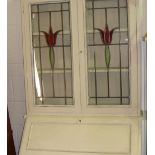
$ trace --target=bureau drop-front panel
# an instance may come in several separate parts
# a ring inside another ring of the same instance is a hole
[[[36,116],[27,118],[26,124],[24,132],[24,139],[22,140],[22,144],[20,152],[20,155],[37,155],[35,154],[44,155],[67,155],[65,154],[74,155],[97,155],[101,154],[106,155],[140,155],[140,134],[139,125],[140,121],[135,118],[119,117],[120,118],[110,117],[53,117]]]

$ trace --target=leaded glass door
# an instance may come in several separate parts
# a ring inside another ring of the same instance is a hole
[[[79,103],[80,97],[79,84],[76,83],[79,82],[79,70],[78,45],[77,41],[78,37],[77,24],[77,14],[76,1],[70,0],[53,0],[49,1],[45,0],[31,0],[24,3],[27,3],[25,10],[28,17],[24,19],[25,25],[29,30],[25,36],[25,41],[27,45],[25,51],[26,63],[28,71],[27,77],[27,81],[29,88],[32,91],[27,91],[30,106],[31,110],[38,112],[53,112],[60,113],[72,112],[74,113],[78,111],[80,102]]]
[[[128,24],[127,13],[128,13],[126,0],[121,1],[117,0],[109,1],[97,1],[87,1],[86,7],[87,29],[87,48],[88,60],[87,58],[88,66],[88,76],[89,104],[92,105],[97,104],[95,105],[102,104],[117,104],[115,105],[129,104],[130,95],[129,94],[130,90],[129,89],[129,59],[128,36]]]
[[[33,34],[32,39],[33,39],[34,61],[35,72],[36,98],[36,104],[48,105],[52,104],[61,105],[73,105],[73,99],[72,76],[72,52],[71,43],[72,35],[71,37],[70,18],[70,2],[59,2],[53,3],[35,4],[31,6],[32,20],[32,29]]]
[[[127,111],[130,113],[136,113],[137,100],[138,96],[134,96],[137,94],[137,59],[137,51],[135,47],[136,43],[136,17],[134,14],[135,5],[134,1],[124,0],[86,0],[84,1],[79,1],[79,5],[84,2],[85,6],[83,11],[85,22],[83,25],[85,33],[85,44],[81,46],[81,50],[83,47],[83,54],[81,54],[81,61],[85,62],[86,67],[83,69],[84,75],[81,73],[86,80],[85,82],[86,91],[82,93],[83,94],[83,102],[86,102],[85,107],[86,111],[101,112],[105,111],[105,113],[115,113],[123,111]],[[82,82],[82,88],[84,83]],[[78,12],[82,12],[82,10]]]
[[[24,13],[25,17],[23,22],[26,30],[24,34],[24,48],[26,72],[26,84],[27,100],[30,111],[38,113],[42,112],[49,113],[67,113],[90,114],[94,113],[99,114],[115,114],[119,115],[124,114],[129,115],[127,114],[135,115],[139,112],[138,107],[138,71],[136,35],[136,4],[135,0],[53,0],[49,1],[45,0],[25,0]]]

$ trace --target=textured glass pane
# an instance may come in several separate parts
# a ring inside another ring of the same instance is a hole
[[[129,85],[129,58],[128,23],[127,0],[86,0],[86,14],[87,46],[88,80],[88,87],[89,105],[120,105],[124,104],[125,105],[129,104],[129,98],[130,94]]]
[[[97,95],[97,97],[106,97],[108,93],[107,90],[107,77],[106,72],[104,72],[98,71],[96,75],[97,82],[96,84],[96,88],[95,87],[95,82],[94,69],[90,69],[89,72],[88,77],[89,75],[89,85],[90,87],[89,92],[89,96],[95,98],[95,95]],[[96,90],[95,92],[95,88]]]
[[[31,17],[32,23],[32,44],[33,48],[34,78],[36,98],[36,105],[73,105],[72,74],[72,61],[71,40],[70,17],[70,2],[54,2],[52,3],[40,4],[36,4],[31,6],[32,18]]]
[[[39,50],[40,49],[36,48],[32,51],[34,52],[35,60],[36,69],[39,71],[40,69],[40,55]]]
[[[97,101],[97,105],[120,105],[120,98],[99,98],[98,96]],[[94,98],[89,98],[89,105],[96,105],[96,99]],[[127,100],[124,100],[124,103],[128,104]],[[122,101],[124,99],[123,97]]]
[[[118,10],[120,9],[116,8],[112,8],[114,9],[107,9],[107,22],[109,27],[111,28],[118,27],[119,23],[118,18],[119,14],[118,16]]]
[[[128,24],[127,21],[127,8],[120,8],[120,27],[126,29],[128,25],[126,24]]]
[[[109,86],[110,92],[109,96],[119,97],[120,95],[120,73],[117,71],[114,72],[110,71],[109,74]]]
[[[36,104],[39,105],[45,105],[43,104],[48,105],[64,105],[65,99],[67,103],[67,105],[72,105],[73,103],[72,104],[73,100],[72,98],[62,98],[64,97],[60,98],[61,97],[54,98],[50,98],[46,97],[48,98],[43,98],[41,101],[40,98],[36,98]]]
[[[102,8],[113,7],[117,7],[117,0],[94,0],[94,7],[97,8]]]
[[[120,2],[120,6],[123,7],[127,7],[127,1],[125,0],[119,0]]]
[[[122,96],[124,97],[128,97],[129,95],[129,76],[127,71],[125,69],[122,73]]]
[[[61,5],[57,4],[41,4],[43,5],[39,5],[39,10],[40,12],[49,11],[59,11],[61,9]]]
[[[36,13],[32,13],[32,29],[33,33],[38,32],[38,14]]]
[[[121,47],[120,47],[122,52],[121,53],[121,59],[122,67],[126,68],[130,66],[129,65],[128,53],[129,55],[128,50],[128,45],[121,45]]]

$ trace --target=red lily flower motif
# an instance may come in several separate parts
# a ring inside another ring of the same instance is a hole
[[[110,43],[111,45],[113,33],[115,29],[118,29],[116,27],[109,31],[109,28],[107,23],[104,30],[98,28],[94,28],[100,32],[101,39],[103,43],[104,45],[105,43],[105,60],[107,68],[109,68],[110,64],[111,57],[109,45]]]
[[[54,33],[53,32],[52,28],[50,25],[49,32],[50,33],[44,32],[46,31],[42,31],[40,32],[44,33],[47,45],[50,47],[49,50],[49,59],[52,71],[53,69],[54,71],[55,58],[55,54],[53,46],[54,47],[55,46],[58,33],[63,30],[59,30]]]
[[[94,28],[100,32],[101,39],[103,43],[104,45],[105,43],[105,49],[104,54],[105,52],[105,56],[104,59],[105,57],[105,62],[107,69],[107,77],[109,77],[109,70],[111,58],[110,47],[109,49],[109,44],[111,44],[114,30],[117,29],[116,27],[112,29],[109,31],[109,28],[107,23],[104,30],[98,28]],[[108,80],[108,87],[109,85],[109,78],[107,78]],[[108,88],[108,97],[109,95],[109,86]]]
[[[54,33],[53,32],[52,28],[50,25],[49,32],[50,33],[44,32],[46,31],[42,31],[40,32],[44,33],[47,45],[50,47],[49,50],[49,60],[52,71],[52,76],[53,90],[53,96],[55,96],[54,81],[54,74],[53,74],[55,62],[55,54],[53,46],[54,47],[55,46],[58,33],[63,30],[59,30]]]
[[[114,30],[118,28],[113,28],[113,29],[109,31],[109,28],[107,23],[106,26],[104,30],[98,28],[94,28],[100,32],[100,34],[102,41],[105,45],[110,44],[112,42],[112,38]]]
[[[49,28],[49,33],[48,33],[44,31],[40,31],[44,33],[46,40],[46,42],[49,47],[53,47],[56,43],[57,36],[60,31],[61,31],[63,30],[59,30],[54,33],[53,32],[52,27]]]

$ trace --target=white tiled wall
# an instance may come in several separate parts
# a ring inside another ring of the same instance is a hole
[[[24,125],[24,120],[23,116],[24,116],[26,112],[25,101],[25,97],[24,78],[23,59],[22,48],[22,44],[21,23],[21,19],[20,4],[20,0],[8,0],[8,30],[7,34],[8,42],[8,63],[8,81],[7,85],[8,95],[7,100],[8,98],[8,106],[11,123],[11,124],[13,131],[13,135],[17,154],[18,154],[21,138]]]

